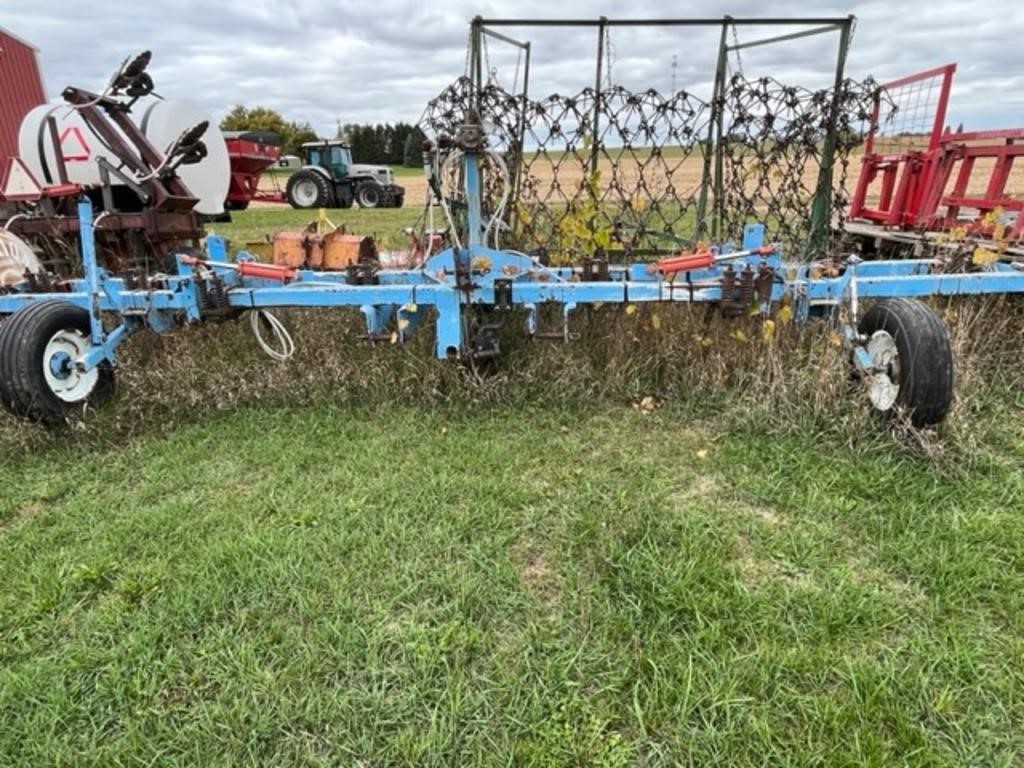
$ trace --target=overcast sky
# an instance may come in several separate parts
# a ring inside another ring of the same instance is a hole
[[[276,108],[288,119],[310,122],[321,133],[332,136],[337,122],[417,121],[427,101],[464,71],[470,18],[478,14],[487,17],[665,18],[669,4],[652,0],[582,0],[559,4],[544,0],[446,0],[442,2],[323,0],[150,0],[138,3],[108,0],[69,4],[64,0],[0,0],[0,25],[38,46],[49,96],[56,99],[65,84],[100,89],[123,58],[142,49],[154,52],[151,70],[161,95],[196,98],[218,118],[236,103]],[[669,6],[690,16],[854,16],[858,19],[847,71],[852,76],[884,80],[954,61],[958,63],[948,123],[972,129],[1024,126],[1024,6],[1017,0],[905,2],[881,0],[843,4],[741,0],[726,4],[698,1]],[[676,84],[706,98],[713,70],[717,31],[612,30],[610,60],[613,81],[631,87],[671,90],[674,57]],[[594,81],[595,30],[551,32],[523,27],[501,31],[534,44],[531,93],[574,92]],[[742,52],[738,65],[749,75],[771,75],[796,84],[819,85],[829,80],[838,36],[834,35]],[[512,48],[493,41],[488,47],[489,62],[500,82],[510,89],[516,77],[516,56]],[[740,28],[739,41],[754,39],[772,30]]]

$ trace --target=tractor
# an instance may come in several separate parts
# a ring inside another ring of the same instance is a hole
[[[392,170],[385,166],[354,164],[349,145],[339,140],[321,140],[302,144],[303,166],[291,176],[286,187],[286,198],[293,208],[350,208],[355,201],[361,208],[403,207],[405,189],[395,184]]]

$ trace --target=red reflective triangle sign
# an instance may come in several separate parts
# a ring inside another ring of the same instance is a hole
[[[20,158],[12,157],[9,162],[3,180],[3,184],[1,188],[0,197],[9,200],[30,200],[37,199],[41,193],[41,188],[31,173]]]
[[[91,155],[91,149],[86,141],[81,129],[77,126],[69,126],[64,129],[60,135],[60,140],[61,150],[64,156],[65,162],[84,162],[89,160]]]

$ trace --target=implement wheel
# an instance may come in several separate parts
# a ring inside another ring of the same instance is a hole
[[[868,376],[869,400],[877,410],[888,413],[904,412],[915,427],[933,426],[941,422],[946,415],[952,402],[954,382],[953,356],[947,331],[940,317],[925,303],[914,299],[895,298],[879,301],[871,306],[859,323],[859,332],[868,338],[867,349],[877,371]]]
[[[73,361],[90,347],[90,330],[89,315],[86,310],[66,302],[47,300],[31,304],[10,316],[0,327],[0,397],[4,406],[14,415],[51,426],[65,422],[70,415],[90,407],[98,407],[108,400],[114,391],[114,371],[107,360],[91,371],[83,373],[74,369]]]

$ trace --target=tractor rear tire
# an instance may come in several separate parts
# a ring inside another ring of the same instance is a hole
[[[402,208],[404,204],[404,193],[393,195],[391,199],[391,206],[394,208]]]
[[[370,209],[381,207],[386,207],[387,201],[387,194],[385,189],[379,184],[375,182],[367,182],[359,185],[356,191],[356,200],[360,207]]]
[[[106,361],[87,373],[80,373],[70,366],[70,361],[90,346],[90,324],[88,311],[64,301],[45,300],[28,305],[10,316],[0,327],[0,397],[4,406],[14,415],[50,426],[64,424],[73,413],[100,406],[112,397],[115,384],[113,367]]]
[[[953,355],[946,327],[937,313],[922,301],[906,298],[892,298],[875,302],[863,316],[859,324],[859,332],[875,342],[875,349],[889,348],[890,379],[898,389],[895,398],[895,407],[880,408],[889,413],[904,412],[915,427],[934,426],[942,421],[951,406],[954,389]]]
[[[332,190],[330,182],[321,174],[311,170],[300,170],[291,176],[286,186],[286,196],[289,203],[294,209],[305,209],[329,207],[332,201]]]

